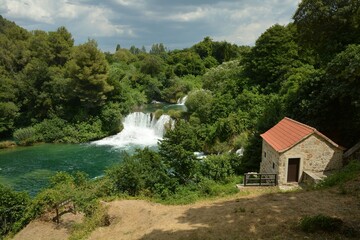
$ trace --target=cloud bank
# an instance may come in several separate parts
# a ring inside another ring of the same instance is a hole
[[[89,38],[95,39],[103,51],[113,52],[117,44],[128,49],[132,45],[139,47],[145,46],[148,50],[153,43],[163,43],[168,49],[180,49],[189,47],[208,36],[217,41],[226,41],[240,45],[253,45],[256,39],[268,28],[277,23],[284,25],[289,23],[299,3],[299,0],[186,0],[179,1],[155,0],[52,0],[0,0],[0,14],[6,18],[29,30],[41,29],[47,31],[55,31],[59,26],[64,26],[73,34],[76,44],[84,43]]]

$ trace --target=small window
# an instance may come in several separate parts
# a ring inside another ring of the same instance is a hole
[[[273,163],[273,169],[275,169],[275,163]]]
[[[266,158],[266,152],[264,150],[264,158]]]

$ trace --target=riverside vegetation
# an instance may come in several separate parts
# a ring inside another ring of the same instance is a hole
[[[28,145],[38,142],[50,142],[79,143],[97,139],[122,131],[122,117],[130,112],[134,107],[153,101],[175,102],[179,98],[188,94],[186,105],[188,112],[172,112],[171,116],[176,120],[175,128],[168,131],[160,143],[158,152],[147,149],[139,150],[132,156],[127,156],[121,165],[109,168],[104,178],[91,181],[82,173],[75,174],[59,173],[51,180],[51,186],[32,199],[24,193],[18,193],[1,186],[1,214],[1,218],[7,221],[1,228],[1,235],[17,231],[56,203],[66,198],[73,198],[89,219],[101,212],[97,199],[115,196],[144,197],[170,203],[184,203],[194,201],[198,198],[233,193],[234,182],[239,182],[239,175],[247,171],[257,170],[261,159],[261,140],[259,135],[285,116],[293,118],[315,127],[336,142],[346,147],[353,146],[360,134],[360,17],[360,1],[336,0],[303,0],[294,15],[293,22],[285,26],[276,24],[265,31],[252,47],[214,41],[209,37],[189,48],[181,50],[167,50],[163,44],[154,44],[150,50],[133,46],[129,50],[117,45],[115,53],[100,52],[94,39],[75,47],[71,34],[63,26],[52,32],[37,30],[29,32],[0,16],[0,133],[3,140],[14,138],[17,144]],[[194,155],[195,150],[205,152],[210,156],[200,162]],[[243,157],[238,156],[233,152],[241,147],[245,149]],[[92,222],[93,226],[101,224],[101,216],[96,223]],[[13,145],[8,142],[2,146]]]

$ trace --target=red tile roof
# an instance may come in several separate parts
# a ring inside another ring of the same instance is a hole
[[[280,122],[260,136],[278,152],[283,152],[289,149],[304,139],[315,133],[316,134],[324,139],[336,147],[344,149],[338,145],[321,133],[314,128],[286,117],[280,121]]]

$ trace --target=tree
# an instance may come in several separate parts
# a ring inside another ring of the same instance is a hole
[[[66,62],[70,59],[71,50],[72,50],[74,44],[74,40],[72,37],[71,33],[64,27],[59,27],[56,32],[49,32],[49,43],[51,48],[54,55],[54,57],[52,63],[56,65],[63,66],[64,66]]]
[[[324,82],[323,88],[321,92],[318,96],[317,101],[313,103],[320,114],[318,119],[320,120],[318,123],[319,129],[326,133],[330,137],[339,143],[347,147],[350,147],[357,142],[360,134],[360,61],[360,45],[349,45],[344,51],[336,55],[334,59],[328,64],[322,81]]]
[[[81,106],[88,110],[97,107],[102,106],[107,98],[106,94],[114,88],[107,83],[108,73],[108,66],[104,54],[99,51],[97,47],[97,43],[93,40],[90,40],[86,43],[75,47],[70,59],[66,65],[66,77],[72,79],[73,95],[73,99]]]
[[[194,45],[193,47],[196,53],[198,53],[201,58],[204,59],[207,57],[212,56],[213,48],[213,40],[208,36],[204,38],[203,41],[200,42]]]
[[[13,130],[16,118],[18,117],[19,108],[16,104],[16,97],[17,91],[15,86],[15,82],[8,77],[6,72],[4,68],[0,66],[0,134],[9,134]]]
[[[293,29],[291,25],[286,27],[278,25],[274,25],[263,33],[257,40],[254,48],[251,49],[250,53],[245,56],[244,61],[246,75],[256,84],[259,84],[262,88],[266,88],[268,92],[274,92],[278,91],[286,73],[291,69],[299,65],[299,61],[298,46],[295,40]]]
[[[360,1],[356,0],[303,0],[299,6],[293,18],[300,38],[300,43],[308,46],[315,51],[318,56],[317,60],[324,65],[337,53],[338,53],[345,49],[348,44],[355,43],[360,43]]]
[[[121,48],[120,44],[117,44],[116,46],[116,50],[114,51],[117,51],[121,49]]]
[[[20,192],[16,192],[0,184],[0,223],[1,221],[0,228],[0,237],[4,236],[13,229],[15,222],[19,221],[23,217],[25,213],[26,209],[30,202],[30,198],[27,193]]]
[[[159,148],[159,152],[165,162],[170,168],[172,174],[177,178],[180,183],[186,183],[193,179],[195,174],[197,171],[197,160],[195,159],[194,152],[201,149],[201,142],[198,140],[195,132],[191,125],[183,120],[179,120],[176,124],[175,128],[166,132],[164,139],[160,141]]]
[[[162,56],[166,54],[167,50],[167,49],[164,45],[163,43],[158,43],[160,44],[153,44],[149,52],[151,54],[157,55],[161,55]]]
[[[163,62],[161,58],[160,58],[155,55],[154,56],[150,55],[145,55],[147,56],[143,59],[141,69],[140,69],[143,73],[151,75],[153,77],[159,74],[163,69],[164,62]]]
[[[196,113],[196,114],[200,119],[202,123],[208,123],[211,118],[211,111],[213,103],[213,98],[212,93],[208,90],[196,90],[194,91],[189,93],[187,100],[185,104],[187,108],[190,113]]]

